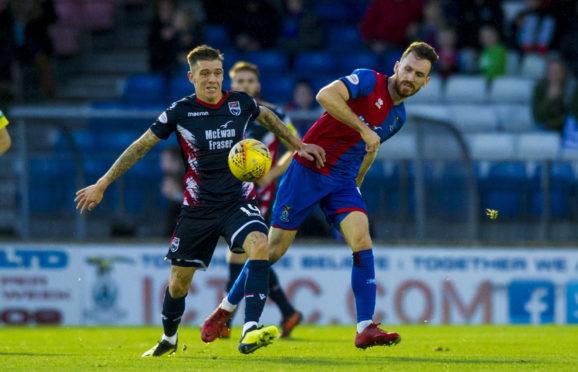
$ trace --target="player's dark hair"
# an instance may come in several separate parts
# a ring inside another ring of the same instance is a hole
[[[433,66],[437,61],[439,57],[434,48],[430,45],[424,42],[412,42],[409,46],[404,52],[400,59],[400,61],[404,59],[409,53],[413,53],[416,58],[421,59],[426,59],[431,62],[430,74]]]
[[[196,62],[201,60],[208,61],[219,60],[223,63],[224,58],[223,54],[217,49],[211,47],[207,45],[200,45],[195,48],[187,54],[187,59],[189,66],[192,72],[193,67],[196,63]]]
[[[259,71],[258,67],[254,64],[246,61],[237,61],[229,71],[229,76],[232,80],[236,75],[238,73],[244,71],[252,72],[253,73],[258,77],[259,77]]]

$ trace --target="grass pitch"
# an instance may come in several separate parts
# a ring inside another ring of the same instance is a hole
[[[170,358],[141,358],[141,354],[154,345],[162,332],[160,327],[125,328],[115,327],[42,327],[30,328],[8,327],[0,328],[0,371],[210,371],[369,371],[578,371],[578,327],[572,326],[400,326],[383,328],[399,332],[402,337],[401,343],[393,347],[375,347],[362,351],[353,346],[355,326],[300,326],[294,330],[292,338],[278,340],[273,344],[250,355],[240,354],[237,349],[241,328],[234,328],[231,339],[205,344],[200,340],[200,329],[182,326],[179,333],[179,351]]]

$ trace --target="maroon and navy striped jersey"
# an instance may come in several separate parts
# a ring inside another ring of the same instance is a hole
[[[175,102],[165,111],[160,115],[150,128],[155,135],[162,139],[167,139],[171,133],[175,132],[184,157],[186,168],[184,183],[185,188],[183,206],[212,206],[216,207],[243,199],[251,199],[255,197],[254,183],[240,181],[231,174],[228,165],[228,154],[233,145],[244,138],[248,123],[256,118],[260,113],[259,106],[253,98],[244,93],[226,91],[223,98],[216,104],[208,104],[199,100],[194,94]]]
[[[375,71],[367,69],[355,69],[351,75],[340,78],[349,91],[350,98],[346,103],[357,116],[380,136],[382,143],[400,130],[406,119],[404,103],[394,106],[387,88],[387,77]],[[303,142],[316,144],[324,148],[326,152],[326,162],[323,168],[317,168],[315,162],[309,161],[295,154],[294,158],[300,163],[313,170],[332,177],[349,179],[357,177],[362,162],[366,154],[365,143],[358,132],[325,112],[313,125],[305,135]]]

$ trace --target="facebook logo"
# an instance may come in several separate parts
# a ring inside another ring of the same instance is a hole
[[[510,322],[514,324],[541,324],[554,322],[555,288],[552,282],[546,281],[520,281],[511,281],[508,289]]]
[[[578,282],[574,281],[567,284],[566,288],[567,308],[567,324],[578,324]]]

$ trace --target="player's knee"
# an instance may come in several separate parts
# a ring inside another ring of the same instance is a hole
[[[173,278],[172,277],[169,283],[169,292],[172,298],[179,298],[185,296],[188,292],[190,285],[190,281]]]
[[[269,248],[268,244],[267,237],[264,233],[260,232],[253,232],[248,235],[243,246],[244,249],[250,259],[257,260],[269,260]]]
[[[353,240],[351,243],[351,248],[353,252],[357,252],[370,249],[372,248],[372,243],[371,239],[369,235],[366,235]]]

